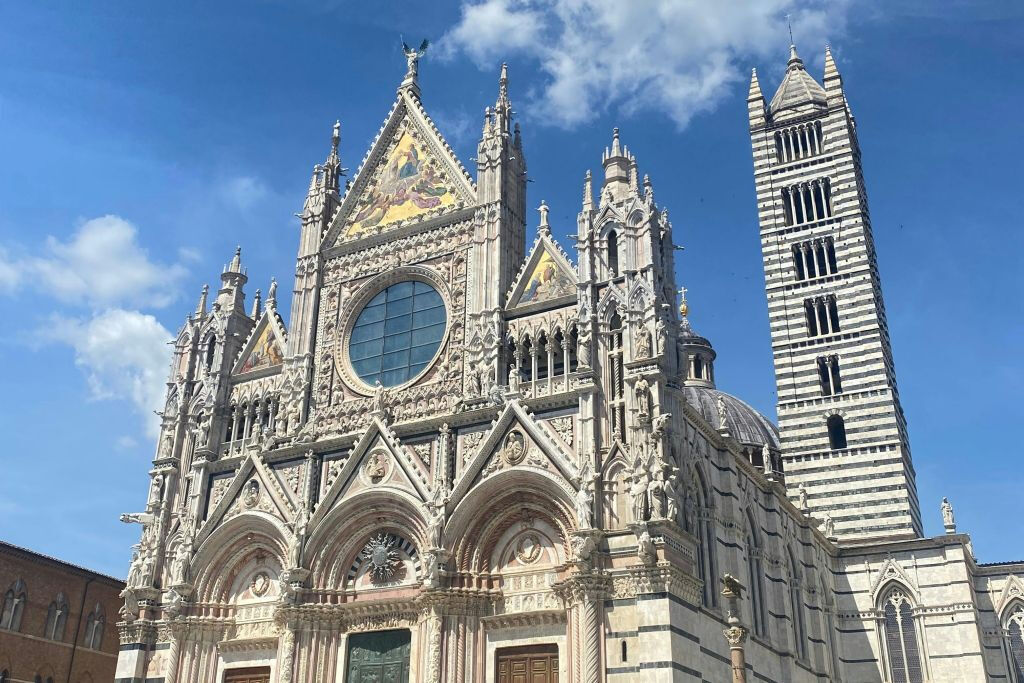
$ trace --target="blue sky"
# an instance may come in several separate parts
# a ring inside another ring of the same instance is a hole
[[[769,96],[781,77],[787,54],[786,14],[811,73],[820,76],[824,43],[831,42],[858,125],[900,390],[908,420],[927,534],[941,533],[939,500],[948,495],[982,562],[1024,559],[1019,523],[1024,325],[1020,174],[1024,10],[1019,3],[993,1],[933,3],[770,0],[742,3],[473,0],[467,4],[365,3],[305,0],[297,2],[143,3],[7,3],[0,7],[0,345],[7,360],[0,408],[3,436],[0,538],[123,577],[137,530],[118,523],[116,514],[142,507],[153,449],[153,410],[160,406],[172,334],[239,243],[250,275],[249,295],[274,275],[288,286],[294,261],[299,211],[312,166],[325,156],[334,119],[342,120],[342,161],[355,169],[389,108],[405,67],[398,39],[435,41],[420,69],[424,104],[468,168],[485,107],[494,101],[499,63],[509,61],[513,102],[522,123],[530,176],[529,204],[547,200],[556,234],[568,248],[586,168],[596,168],[615,125],[654,184],[657,202],[670,209],[677,242],[685,246],[677,278],[689,288],[693,324],[717,346],[719,385],[773,417],[775,400],[744,101],[750,67],[756,66]]]

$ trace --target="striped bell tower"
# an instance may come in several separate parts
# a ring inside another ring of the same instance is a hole
[[[748,102],[759,219],[778,398],[778,417],[789,497],[819,519],[832,518],[836,535],[844,539],[921,536],[922,527],[905,418],[900,404],[855,125],[831,51],[826,49],[823,85],[809,76],[793,45],[785,74],[770,104],[764,100],[755,70],[751,79]]]

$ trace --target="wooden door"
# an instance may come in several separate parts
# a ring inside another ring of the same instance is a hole
[[[499,649],[496,654],[497,662],[497,683],[558,683],[558,654],[556,645],[542,645],[525,647]]]
[[[225,683],[270,683],[270,667],[251,667],[249,668],[229,669],[225,671]]]
[[[409,630],[397,630],[354,634],[349,637],[346,683],[408,683],[411,634]]]

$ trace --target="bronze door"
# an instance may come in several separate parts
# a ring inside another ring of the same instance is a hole
[[[248,667],[250,668],[230,669],[226,670],[224,679],[225,683],[270,683],[270,667]]]
[[[411,634],[409,630],[395,630],[354,634],[349,637],[346,683],[408,683]]]
[[[496,654],[497,662],[497,683],[558,683],[558,657],[556,644],[524,647],[499,649]]]

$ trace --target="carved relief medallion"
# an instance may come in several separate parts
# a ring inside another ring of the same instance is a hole
[[[535,534],[530,533],[520,537],[515,548],[515,556],[518,561],[523,564],[531,564],[538,559],[541,553],[542,546],[539,537]]]
[[[377,484],[387,476],[389,468],[389,456],[383,451],[374,451],[368,456],[363,468],[363,473],[368,480],[373,484]]]
[[[261,492],[261,488],[259,482],[254,479],[250,479],[245,485],[242,495],[242,502],[245,507],[249,508],[253,508],[259,503]]]
[[[525,439],[523,435],[520,431],[516,430],[509,433],[505,439],[503,449],[503,455],[508,465],[512,466],[517,465],[524,460],[526,453],[526,448]]]
[[[253,576],[251,584],[251,591],[255,596],[260,597],[264,596],[267,592],[270,586],[270,580],[268,575],[264,572],[260,572]]]
[[[395,539],[390,535],[381,533],[376,535],[368,541],[361,554],[369,566],[368,572],[373,582],[382,583],[390,581],[395,575],[400,565],[400,558],[395,546]]]

